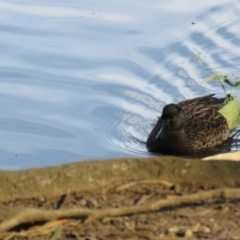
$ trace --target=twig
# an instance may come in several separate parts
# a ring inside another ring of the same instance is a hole
[[[221,198],[226,199],[240,199],[240,190],[238,189],[218,189],[214,190],[211,190],[206,192],[202,192],[184,196],[177,197],[169,199],[164,199],[154,202],[150,204],[138,205],[137,206],[125,207],[117,209],[105,209],[94,211],[85,222],[85,224],[89,223],[97,219],[100,219],[106,217],[114,217],[126,215],[156,211],[162,209],[160,208],[177,206],[183,204],[190,204],[195,203],[201,201],[205,201],[211,199],[217,199]]]
[[[142,205],[138,205],[126,207],[118,208],[94,209],[90,209],[78,208],[63,210],[52,210],[30,209],[23,209],[22,211],[18,212],[12,217],[0,223],[0,232],[6,231],[19,225],[25,223],[29,222],[42,221],[47,221],[62,218],[78,217],[87,218],[84,224],[88,224],[93,221],[107,217],[117,217],[127,215],[157,211],[165,207],[169,207],[178,206],[182,204],[191,204],[204,201],[211,200],[223,199],[227,200],[240,199],[240,189],[236,188],[227,188],[223,189],[219,189],[202,192],[184,196],[177,197],[169,199],[163,199],[153,202]]]
[[[138,231],[136,232],[114,232],[108,233],[103,237],[111,237],[112,239],[116,239],[116,237],[122,237],[124,239],[139,239],[140,237],[153,240],[177,240],[181,238],[173,237],[158,237],[154,235],[151,231]]]
[[[149,180],[143,180],[135,181],[124,184],[119,187],[116,188],[116,191],[121,191],[127,189],[128,189],[137,185],[146,184],[157,184],[165,186],[171,188],[173,185],[174,184],[169,182],[156,179],[151,179]]]

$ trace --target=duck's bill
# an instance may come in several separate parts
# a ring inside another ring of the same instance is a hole
[[[155,138],[158,140],[166,138],[168,136],[170,129],[170,122],[168,121],[162,121],[161,129],[159,131]]]
[[[160,140],[162,136],[163,129],[162,127],[158,133],[155,138],[158,140]]]

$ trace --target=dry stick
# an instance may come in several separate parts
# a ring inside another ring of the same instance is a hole
[[[116,217],[120,216],[133,214],[142,213],[159,210],[164,207],[170,207],[177,206],[183,204],[190,204],[211,199],[217,199],[221,198],[226,199],[240,199],[240,190],[238,189],[229,189],[225,188],[227,189],[221,189],[211,190],[206,192],[202,192],[184,196],[182,196],[170,199],[162,199],[158,201],[148,204],[134,206],[130,207],[126,207],[115,209],[107,209],[97,210],[93,212],[85,222],[85,224],[89,223],[97,219],[101,219],[105,217]]]
[[[178,240],[181,238],[173,237],[159,237],[155,236],[152,232],[148,231],[139,231],[135,232],[113,232],[105,234],[103,234],[104,238],[111,237],[112,239],[116,239],[116,237],[122,237],[122,239],[139,239],[140,237],[143,238],[143,237],[148,239],[155,240]]]
[[[16,214],[16,215],[0,223],[0,232],[6,231],[19,225],[25,223],[29,222],[42,221],[47,221],[55,219],[65,218],[81,216],[82,217],[87,217],[92,214],[92,210],[91,209],[81,208],[76,208],[64,210],[48,210],[36,209],[26,208],[28,209],[24,209]]]
[[[0,239],[8,240],[17,238],[22,237],[28,237],[28,239],[30,239],[37,235],[41,235],[41,237],[49,235],[53,233],[57,226],[52,226],[52,222],[49,223],[51,224],[48,224],[49,222],[41,226],[35,226],[27,230],[22,230],[19,232],[11,232],[11,233],[6,235],[6,232],[4,233],[5,235],[1,235],[0,233]],[[78,225],[79,225],[79,221],[76,220],[77,224]],[[62,221],[68,221],[66,219]],[[49,239],[47,236],[46,239]],[[75,225],[76,227],[76,222]],[[58,219],[57,221],[59,221]],[[59,220],[61,221],[63,220]],[[72,223],[71,225],[73,225]],[[46,226],[47,225],[49,226]]]
[[[157,184],[165,186],[170,188],[175,184],[166,181],[155,179],[150,179],[148,180],[142,180],[130,182],[122,185],[116,188],[116,191],[121,191],[127,189],[128,189],[137,185],[144,184]]]
[[[0,223],[0,232],[6,231],[23,223],[29,222],[40,221],[47,221],[60,218],[75,217],[88,217],[84,224],[88,224],[95,220],[104,218],[105,217],[116,217],[120,216],[133,214],[150,212],[159,210],[164,207],[170,207],[177,206],[183,204],[191,204],[196,202],[222,198],[225,199],[240,199],[240,189],[232,188],[228,188],[224,189],[220,189],[212,190],[174,198],[170,199],[164,199],[148,204],[126,207],[119,208],[117,209],[113,208],[105,209],[90,209],[78,208],[63,210],[52,210],[30,209],[25,209],[22,211],[17,213],[15,216]]]

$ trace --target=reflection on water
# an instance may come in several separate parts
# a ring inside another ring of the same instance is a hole
[[[165,104],[216,92],[217,96],[224,95],[219,83],[203,84],[202,80],[211,74],[201,67],[193,55],[200,52],[203,62],[217,70],[238,75],[240,59],[239,13],[240,9],[239,2],[222,0],[192,4],[187,0],[161,2],[141,0],[137,5],[128,1],[115,1],[114,4],[103,0],[100,5],[97,1],[81,3],[73,0],[66,3],[41,1],[33,4],[28,1],[1,1],[0,28],[1,35],[0,42],[0,105],[1,109],[0,122],[1,141],[0,146],[0,169],[16,169],[59,164],[80,160],[97,159],[130,156],[145,156],[149,154],[146,149],[145,142],[162,109]],[[239,95],[239,90],[235,90],[234,94]]]

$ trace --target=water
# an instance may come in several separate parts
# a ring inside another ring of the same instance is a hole
[[[21,169],[33,167],[54,165],[82,160],[132,156],[147,156],[148,154],[144,143],[164,104],[215,92],[219,96],[223,96],[223,92],[218,83],[203,84],[203,79],[211,74],[201,67],[194,57],[195,53],[201,53],[201,59],[209,66],[221,72],[239,75],[240,53],[240,27],[239,22],[240,2],[226,0],[193,2],[185,0],[159,1],[150,0],[132,1],[64,1],[29,1],[25,0],[15,1],[8,0],[0,2],[0,115],[0,169]],[[239,89],[233,93],[239,95]]]

